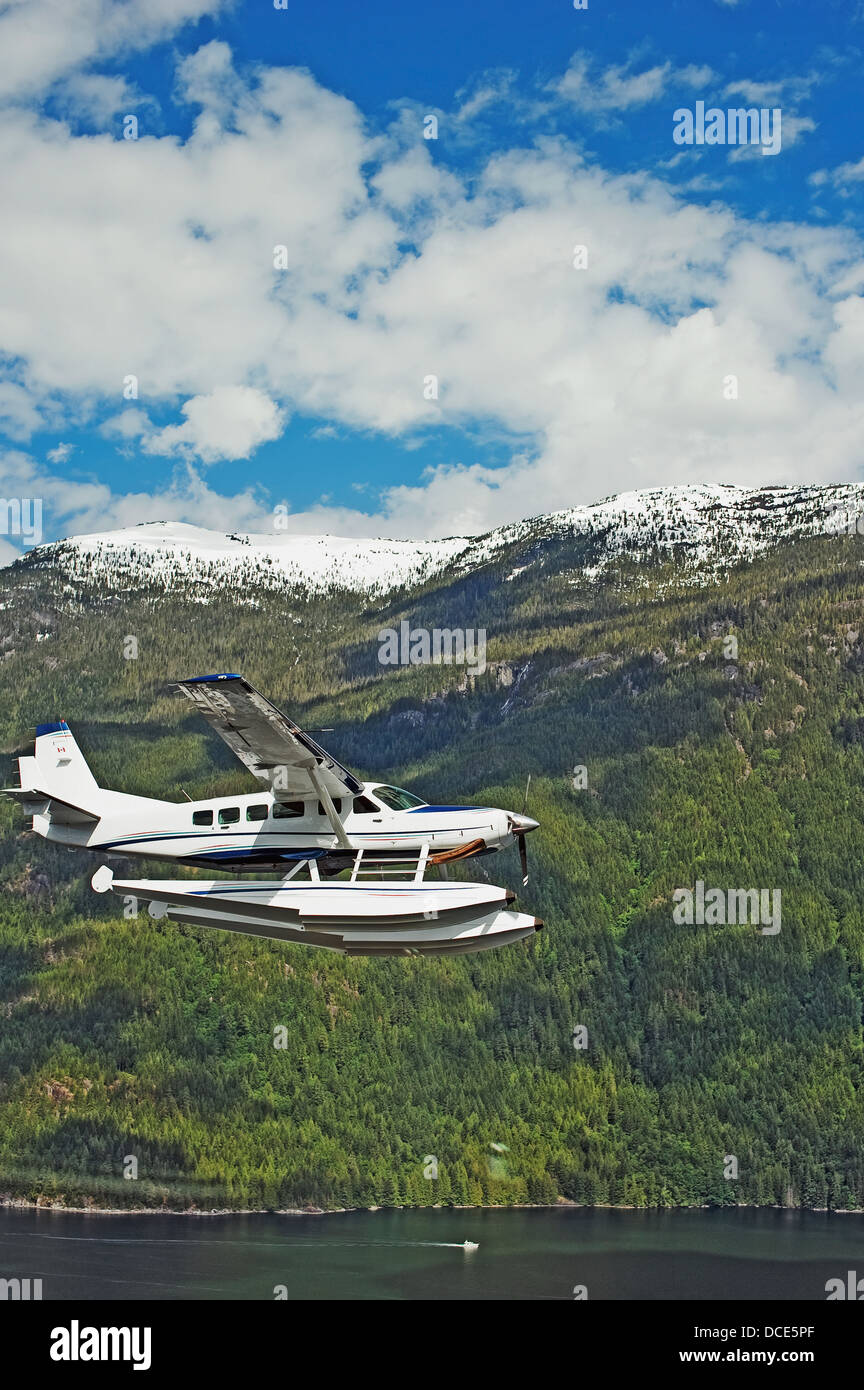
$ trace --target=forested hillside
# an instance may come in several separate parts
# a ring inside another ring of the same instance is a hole
[[[547,925],[534,942],[461,959],[360,960],[122,915],[88,886],[98,859],[46,846],[14,805],[3,801],[0,930],[0,1193],[73,1205],[267,1208],[450,1203],[775,1203],[846,1208],[864,1205],[864,538],[802,538],[696,584],[666,551],[617,563],[596,575],[597,538],[524,536],[486,562],[385,600],[347,592],[215,590],[204,603],[199,586],[111,591],[34,557],[0,575],[0,731],[5,786],[38,721],[67,718],[102,785],[176,799],[255,786],[167,682],[212,671],[238,670],[307,728],[333,727],[320,741],[352,769],[407,786],[431,800],[520,807],[530,772],[531,883],[522,889],[516,853],[472,862],[464,872],[509,884]],[[471,681],[459,667],[380,667],[377,632],[406,618],[416,626],[486,628],[489,669]],[[782,889],[782,931],[772,937],[751,926],[675,925],[672,892],[695,884]],[[167,874],[164,865],[136,862],[134,876]],[[138,1180],[123,1180],[125,1156],[138,1157]],[[588,785],[574,787],[573,768],[585,766]],[[278,1026],[287,1028],[287,1047],[273,1048]],[[587,1029],[587,1047],[573,1046],[577,1026]]]

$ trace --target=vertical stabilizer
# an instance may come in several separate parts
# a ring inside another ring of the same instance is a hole
[[[99,787],[67,724],[62,721],[37,726],[34,757],[18,759],[22,788],[37,787],[42,791],[76,805],[87,805]]]

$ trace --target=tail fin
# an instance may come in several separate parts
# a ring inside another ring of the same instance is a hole
[[[37,726],[34,756],[19,758],[20,781],[23,789],[35,788],[76,805],[86,805],[99,789],[96,781],[68,726],[65,721]]]
[[[17,802],[26,813],[34,817],[33,828],[43,835],[48,835],[48,826],[55,824],[78,827],[97,824],[101,818],[100,789],[67,725],[62,722],[37,726],[34,755],[18,758],[20,786],[2,789],[2,794]]]

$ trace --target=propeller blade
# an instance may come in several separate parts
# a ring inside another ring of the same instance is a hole
[[[522,815],[526,815],[531,780],[532,774],[528,774],[523,802]]]
[[[527,852],[526,835],[523,833],[518,836],[520,862],[523,878],[523,886],[527,885],[528,881]]]

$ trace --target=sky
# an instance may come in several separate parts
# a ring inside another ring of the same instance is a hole
[[[4,501],[41,499],[44,540],[169,519],[224,532],[274,530],[320,533],[404,537],[463,535],[640,487],[707,482],[751,486],[860,480],[864,416],[864,141],[861,90],[864,0],[576,0],[439,0],[433,5],[351,0],[0,0],[0,492]],[[0,506],[0,564],[29,548],[9,506]],[[753,109],[757,125],[740,130],[727,111]]]

